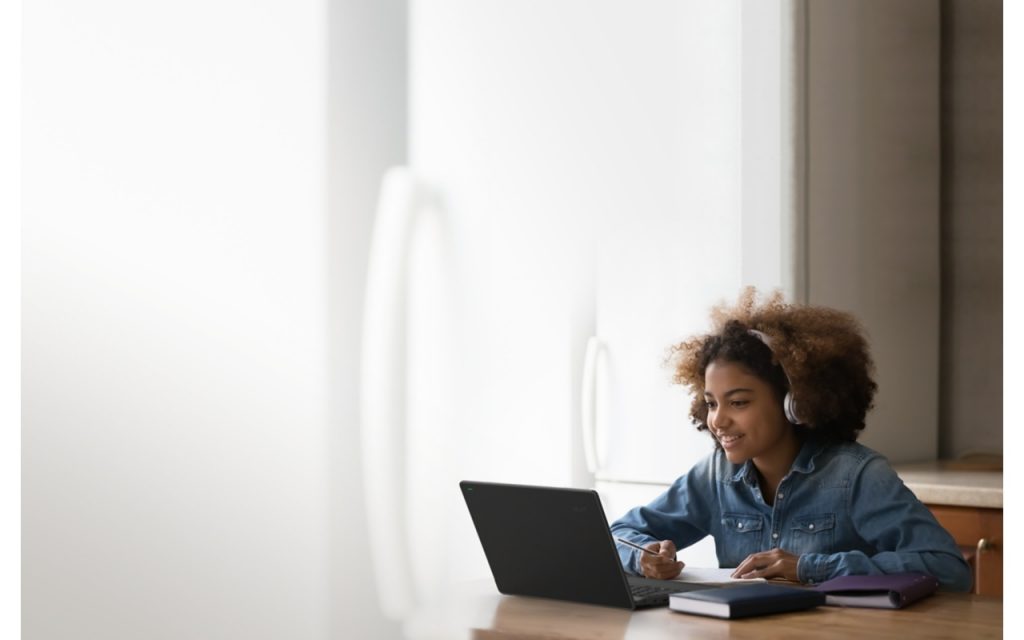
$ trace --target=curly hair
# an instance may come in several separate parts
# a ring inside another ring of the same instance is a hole
[[[718,305],[712,311],[713,333],[697,336],[671,347],[668,360],[674,367],[674,382],[686,386],[694,395],[689,415],[699,430],[707,430],[707,407],[704,400],[706,367],[714,360],[723,360],[740,364],[772,387],[780,403],[787,392],[791,393],[802,423],[796,427],[802,436],[824,442],[855,441],[865,426],[865,416],[872,407],[877,385],[873,379],[874,367],[862,326],[851,314],[824,307],[786,304],[779,290],[759,305],[756,288],[746,287],[735,306]],[[750,330],[761,332],[769,341],[770,347]]]

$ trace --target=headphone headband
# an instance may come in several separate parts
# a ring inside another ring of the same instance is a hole
[[[792,383],[781,361],[778,361],[779,366],[782,370],[787,382],[789,389],[786,394],[783,401],[785,415],[790,422],[794,424],[804,424],[798,417],[792,390]],[[771,339],[764,333],[755,329],[748,329],[748,333],[758,339],[769,348],[776,360],[778,360],[773,348]]]

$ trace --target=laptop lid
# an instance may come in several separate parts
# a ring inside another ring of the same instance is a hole
[[[498,589],[503,594],[532,596],[626,608],[635,608],[627,578],[622,569],[598,494],[592,490],[588,490],[462,481],[460,486]]]

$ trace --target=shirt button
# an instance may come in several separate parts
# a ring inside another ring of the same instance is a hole
[[[774,539],[778,539],[779,535],[778,532],[773,532],[772,537]]]
[[[778,497],[779,500],[785,499],[783,498],[785,497],[783,493],[779,493],[777,497]]]
[[[812,523],[808,525],[808,528],[812,530],[815,528],[815,525]]]
[[[737,528],[743,529],[743,523],[741,522],[737,524]]]

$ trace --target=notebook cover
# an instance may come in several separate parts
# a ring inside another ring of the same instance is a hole
[[[829,596],[830,604],[872,607],[887,606],[878,604],[877,595],[888,595],[888,608],[901,608],[933,594],[938,588],[939,582],[934,576],[918,572],[898,574],[841,576],[822,583],[815,590]]]
[[[825,604],[825,595],[814,590],[778,585],[761,583],[760,584],[699,590],[676,594],[670,596],[670,608],[677,611],[727,618],[737,618],[801,610]],[[720,612],[696,611],[689,609],[689,599],[720,606]]]

